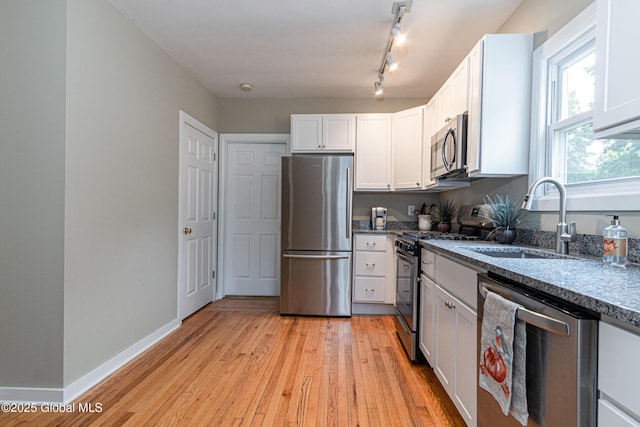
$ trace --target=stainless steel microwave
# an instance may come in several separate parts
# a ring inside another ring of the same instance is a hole
[[[430,173],[431,179],[456,177],[467,173],[466,172],[467,135],[468,115],[466,112],[451,119],[446,126],[439,130],[431,139],[431,169]]]

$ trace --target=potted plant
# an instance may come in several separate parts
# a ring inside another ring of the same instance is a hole
[[[430,214],[432,219],[433,223],[437,225],[437,230],[443,232],[449,232],[451,229],[451,224],[456,213],[457,209],[456,204],[452,201],[448,199],[441,199],[437,201],[435,206],[431,208]]]
[[[527,211],[523,210],[515,203],[511,199],[509,195],[504,196],[496,195],[493,199],[489,196],[484,200],[485,204],[483,207],[481,215],[493,224],[496,240],[502,244],[511,244],[515,240],[517,232],[517,226],[522,223]]]

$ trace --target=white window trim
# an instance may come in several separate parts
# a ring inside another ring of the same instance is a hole
[[[529,186],[537,179],[544,176],[550,153],[546,153],[547,121],[550,113],[547,107],[549,92],[546,83],[548,79],[548,64],[550,59],[571,43],[595,33],[596,17],[596,6],[595,1],[564,27],[551,37],[533,53],[532,88],[532,111],[529,180]],[[571,184],[567,189],[567,211],[633,211],[640,210],[640,178],[628,178],[592,183]],[[558,211],[559,195],[554,186],[542,186],[537,190],[532,209],[536,211]]]

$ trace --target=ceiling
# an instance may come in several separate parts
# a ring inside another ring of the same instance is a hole
[[[391,12],[394,0],[112,0],[110,2],[215,95],[221,98],[373,98],[373,89],[386,49],[395,15]],[[402,28],[408,38],[406,43],[392,49],[393,60],[399,62],[399,68],[393,72],[385,72],[385,98],[430,98],[484,33],[496,32],[523,0],[414,0],[409,11],[402,20]],[[242,92],[239,87],[243,81],[254,85],[252,92]]]

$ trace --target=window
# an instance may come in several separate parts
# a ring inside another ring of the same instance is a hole
[[[595,85],[596,54],[595,47],[595,4],[588,8],[534,52],[533,85],[538,89],[533,92],[532,141],[530,177],[531,181],[543,176],[552,176],[564,183],[567,189],[569,210],[636,210],[640,208],[638,200],[640,179],[640,140],[594,139],[592,126]],[[558,210],[557,191],[549,186],[534,208],[538,210]]]

